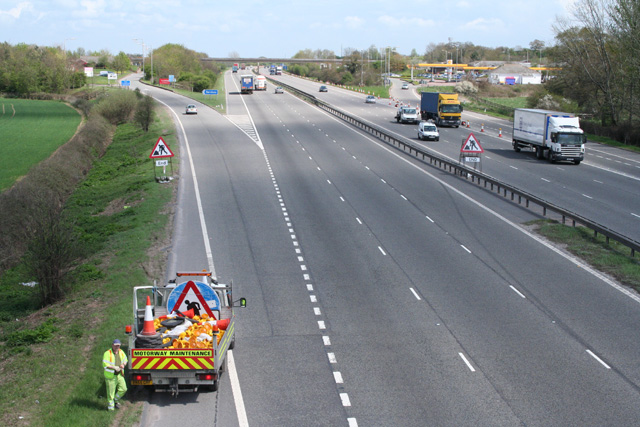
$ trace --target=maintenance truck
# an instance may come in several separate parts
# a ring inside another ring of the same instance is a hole
[[[253,75],[249,74],[242,74],[244,75],[240,75],[240,83],[241,93],[248,93],[252,94],[254,90],[254,80]]]
[[[547,158],[550,162],[561,161],[570,161],[577,165],[584,159],[586,136],[580,127],[579,118],[573,114],[539,109],[514,109],[513,137],[512,141],[513,149],[518,153],[524,146],[534,150],[538,159]]]
[[[458,99],[458,94],[448,93],[422,92],[421,97],[420,112],[423,120],[431,120],[438,126],[448,126],[459,127],[461,123],[461,115],[463,108]]]
[[[227,351],[235,347],[235,318],[234,307],[246,307],[246,299],[240,298],[235,306],[232,297],[232,285],[219,284],[208,271],[176,273],[176,279],[170,280],[167,286],[138,286],[133,288],[133,323],[125,328],[129,336],[128,372],[131,385],[145,386],[160,392],[171,392],[175,397],[182,391],[197,391],[201,388],[216,391],[219,385],[220,377],[227,367]],[[178,278],[187,280],[176,285]]]

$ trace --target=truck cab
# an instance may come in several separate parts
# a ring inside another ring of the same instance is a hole
[[[418,112],[415,108],[404,106],[398,108],[395,118],[398,123],[418,123],[419,119],[418,118]]]

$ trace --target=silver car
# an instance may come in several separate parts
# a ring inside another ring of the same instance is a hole
[[[366,98],[365,102],[368,103],[376,103],[376,100],[375,96],[371,95],[368,95]]]

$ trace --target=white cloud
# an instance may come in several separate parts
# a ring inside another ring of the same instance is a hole
[[[364,23],[364,20],[356,16],[348,16],[344,18],[347,27],[353,29],[357,29],[362,27]]]
[[[434,21],[421,18],[396,18],[392,16],[386,15],[378,17],[378,21],[382,24],[392,28],[414,29],[417,27],[425,27],[429,26],[434,25]]]
[[[503,21],[497,18],[486,19],[484,18],[480,18],[470,21],[462,25],[461,27],[467,30],[478,31],[486,31],[493,30],[504,27],[505,25]]]
[[[33,5],[29,2],[21,2],[11,9],[7,10],[0,10],[0,18],[10,18],[17,19],[21,16],[23,12],[33,12],[34,10]]]
[[[88,19],[92,18],[96,18],[103,17],[105,13],[106,5],[106,0],[81,0],[80,4],[83,9],[74,11],[71,14],[75,17]]]

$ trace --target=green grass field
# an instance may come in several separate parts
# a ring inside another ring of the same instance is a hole
[[[488,97],[487,100],[498,104],[513,108],[527,108],[527,97]]]
[[[0,191],[7,189],[19,178],[27,173],[32,166],[47,158],[59,147],[68,141],[74,134],[81,121],[81,115],[68,105],[57,101],[47,101],[0,98],[0,149],[2,153],[2,160],[0,170]]]

